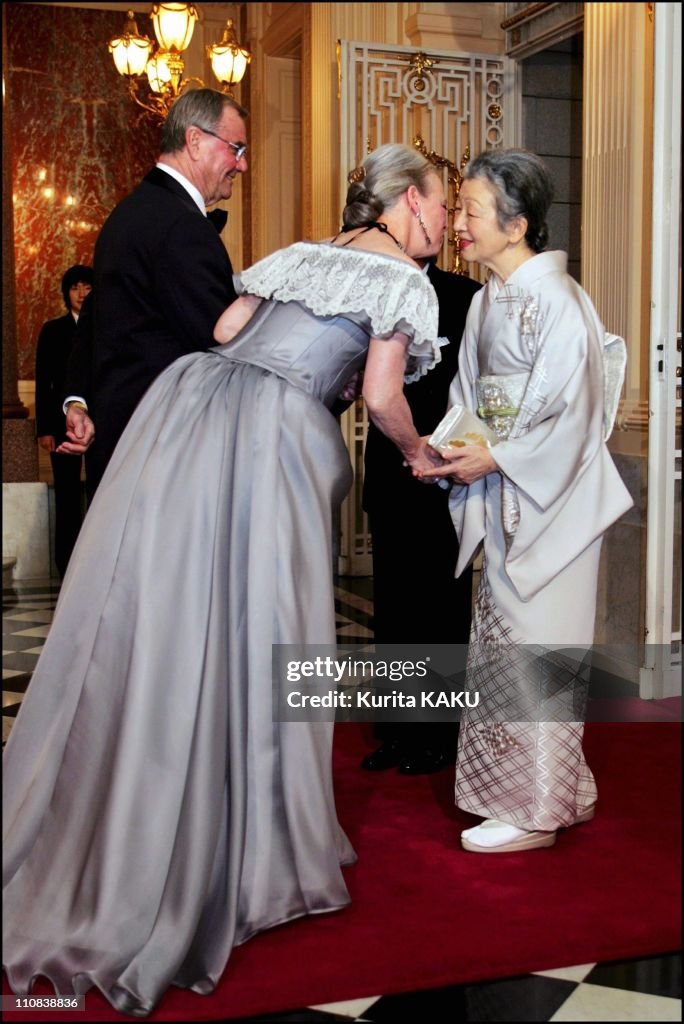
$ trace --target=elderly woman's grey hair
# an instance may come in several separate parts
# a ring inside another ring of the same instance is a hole
[[[388,143],[371,152],[359,167],[350,173],[349,178],[352,183],[348,190],[343,217],[343,227],[348,229],[365,225],[376,220],[386,210],[395,205],[399,198],[413,184],[423,196],[429,191],[430,175],[437,173],[433,165],[415,149],[405,144]]]
[[[492,188],[494,192],[499,227],[503,230],[518,217],[523,216],[528,223],[525,239],[530,249],[536,253],[542,252],[548,245],[548,228],[546,220],[554,191],[551,175],[545,163],[535,154],[522,149],[503,149],[483,152],[467,165],[463,173],[464,180],[478,179],[486,181]]]

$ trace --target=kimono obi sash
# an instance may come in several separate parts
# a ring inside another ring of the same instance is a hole
[[[477,406],[477,414],[502,441],[508,438],[519,411],[529,378],[529,372],[506,375],[488,375],[480,377],[476,382]]]

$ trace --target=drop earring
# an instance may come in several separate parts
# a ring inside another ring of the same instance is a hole
[[[419,225],[421,228],[427,245],[432,245],[432,240],[427,230],[424,222],[422,218],[421,210],[419,208],[416,212],[416,216],[418,220]]]

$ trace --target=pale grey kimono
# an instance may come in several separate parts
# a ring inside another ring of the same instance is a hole
[[[456,774],[456,802],[462,809],[530,829],[551,830],[570,824],[596,800],[596,786],[582,752],[582,687],[567,660],[553,653],[561,648],[588,648],[593,640],[599,558],[603,532],[633,504],[608,451],[604,394],[606,333],[587,294],[566,272],[566,254],[546,251],[525,262],[503,285],[494,275],[471,304],[450,400],[478,413],[501,439],[492,452],[500,470],[468,486],[454,487],[450,496],[451,513],[461,543],[457,575],[469,564],[483,543],[483,568],[474,612],[468,668],[470,687],[481,691],[480,707],[462,723]]]

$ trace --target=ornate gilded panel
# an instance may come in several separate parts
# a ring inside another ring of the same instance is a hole
[[[338,86],[341,120],[341,186],[340,209],[344,204],[348,172],[359,164],[369,151],[387,142],[403,142],[423,150],[444,174],[444,185],[452,208],[464,161],[484,150],[517,144],[519,121],[514,62],[498,56],[345,41],[338,43]],[[367,522],[361,506],[364,449],[368,417],[361,399],[344,415],[342,426],[355,470],[355,484],[342,509],[340,556],[337,569],[343,573],[363,575],[371,573],[371,549]],[[449,232],[439,264],[457,272],[461,270],[453,232]]]

